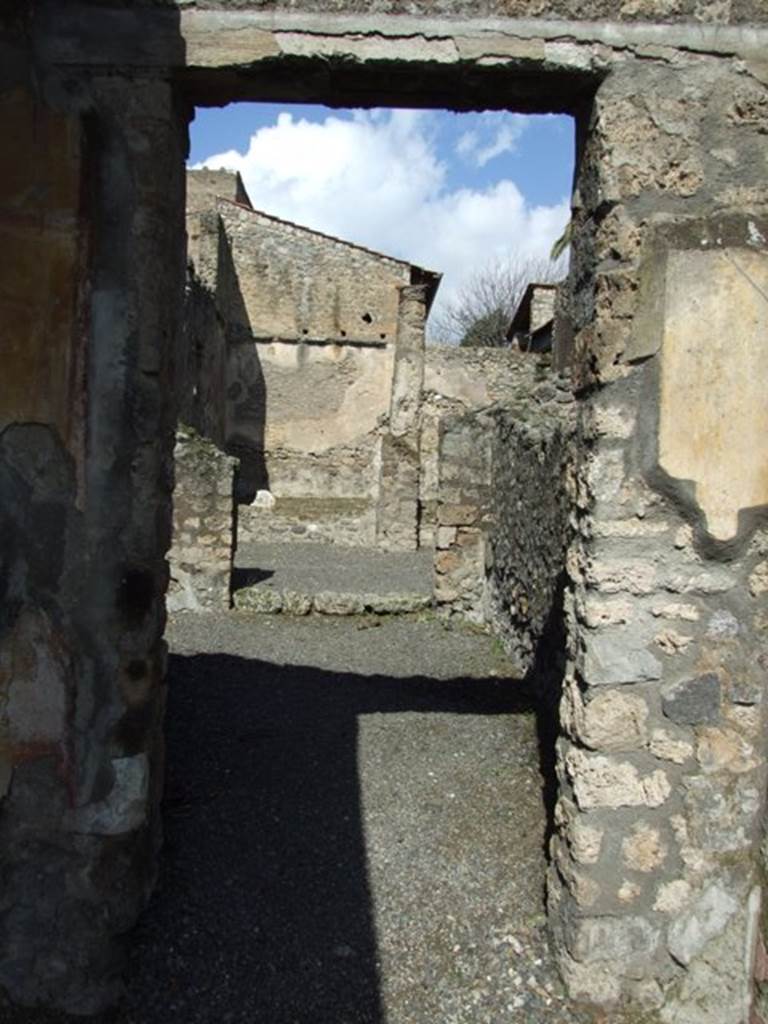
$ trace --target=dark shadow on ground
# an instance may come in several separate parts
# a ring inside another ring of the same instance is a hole
[[[233,593],[239,590],[265,581],[273,577],[275,574],[273,570],[267,570],[256,568],[233,568],[232,573],[232,578],[231,589]]]
[[[167,720],[167,774],[164,813],[165,843],[160,882],[152,904],[133,937],[128,1004],[119,1020],[136,1024],[208,1022],[246,1024],[385,1024],[380,1004],[376,946],[361,816],[356,745],[358,715],[402,711],[500,715],[531,711],[531,688],[506,680],[451,680],[351,675],[214,654],[171,658]]]

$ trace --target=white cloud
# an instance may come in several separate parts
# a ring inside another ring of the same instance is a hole
[[[470,158],[472,153],[478,148],[478,133],[473,130],[469,130],[462,133],[458,140],[455,148],[458,155],[465,158]]]
[[[351,117],[330,115],[318,124],[281,112],[275,125],[259,129],[251,138],[247,152],[228,151],[206,159],[201,166],[239,170],[254,206],[282,217],[444,273],[436,306],[450,299],[465,278],[493,258],[502,258],[514,251],[522,257],[546,255],[570,215],[566,201],[552,206],[530,207],[514,182],[505,178],[488,187],[451,189],[446,186],[448,168],[438,157],[437,143],[429,113],[418,111],[356,111]],[[485,115],[490,119],[479,132],[468,132],[457,142],[468,159],[480,166],[515,146],[524,128],[524,118],[498,122],[499,115]]]
[[[476,167],[482,168],[492,160],[501,155],[515,150],[528,122],[525,116],[516,114],[485,112],[476,120],[476,127],[462,133],[456,145],[456,153],[466,161]]]

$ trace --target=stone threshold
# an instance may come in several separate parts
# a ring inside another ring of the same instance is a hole
[[[311,594],[293,590],[278,590],[258,585],[254,585],[236,590],[233,595],[233,605],[236,610],[260,614],[280,614],[303,616],[312,613],[335,616],[345,616],[365,614],[389,615],[396,614],[410,614],[430,608],[434,602],[432,596],[420,593],[365,594],[324,591]]]

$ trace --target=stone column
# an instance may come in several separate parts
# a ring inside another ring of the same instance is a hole
[[[0,422],[0,482],[3,500],[0,539],[0,679],[3,713],[0,725],[0,841],[3,887],[0,897],[0,984],[17,1004],[43,1003],[77,1013],[93,1013],[119,996],[122,940],[146,900],[155,871],[165,648],[162,638],[170,524],[174,406],[171,357],[182,301],[185,125],[166,81],[116,76],[99,78],[68,70],[65,81],[39,67],[33,84],[13,83],[0,97],[7,130],[16,140],[8,161],[10,206],[0,212],[3,230],[16,235],[12,288],[18,297],[5,326],[18,359],[10,369],[14,384]]]
[[[418,547],[419,441],[418,418],[424,369],[424,332],[426,317],[426,285],[412,285],[401,288],[388,431],[381,437],[379,453],[379,480],[376,522],[376,545],[385,550],[414,550]]]
[[[626,999],[644,1006],[652,1019],[680,1024],[742,1024],[749,1016],[752,964],[760,899],[758,853],[765,788],[765,644],[768,536],[764,527],[768,493],[765,446],[764,342],[768,329],[768,188],[756,169],[768,98],[765,87],[710,58],[700,57],[673,71],[662,63],[628,64],[598,90],[582,162],[571,280],[578,282],[568,304],[574,319],[577,381],[588,396],[582,403],[575,540],[568,555],[569,650],[558,757],[560,784],[548,901],[557,952],[571,995],[604,1004]]]

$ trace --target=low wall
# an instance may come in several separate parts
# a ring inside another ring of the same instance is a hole
[[[574,404],[565,382],[554,376],[503,404],[446,418],[441,425],[439,444],[439,473],[435,539],[435,598],[441,611],[493,626],[522,675],[532,667],[539,638],[546,634],[564,567],[570,503],[569,468],[572,457]]]
[[[230,592],[234,548],[233,543],[234,521],[233,482],[237,460],[223,453],[211,442],[201,437],[189,428],[181,428],[178,433],[174,455],[176,478],[173,500],[173,541],[169,555],[170,581],[167,598],[168,611],[206,611],[228,609],[231,603]]]
[[[238,506],[238,543],[242,545],[253,543],[316,541],[351,547],[371,545],[375,542],[376,512],[374,503],[370,498],[339,497],[287,497],[275,498],[268,494],[265,501],[259,496],[252,504]]]

